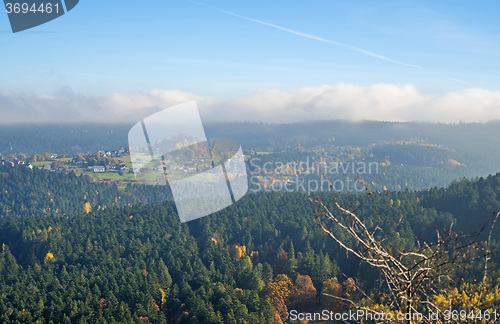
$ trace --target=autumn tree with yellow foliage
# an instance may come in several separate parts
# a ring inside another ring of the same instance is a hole
[[[51,261],[52,259],[53,261],[54,255],[52,253],[48,252],[45,257],[44,260],[45,263],[47,263]]]
[[[91,204],[88,202],[87,201],[84,205],[84,210],[86,214],[90,213],[92,209]]]

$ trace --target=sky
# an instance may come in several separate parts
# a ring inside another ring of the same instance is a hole
[[[333,119],[454,122],[500,120],[500,24],[498,18],[500,2],[496,1],[286,1],[235,0],[229,1],[167,1],[151,0],[146,2],[81,0],[74,9],[60,18],[29,30],[12,34],[5,10],[0,11],[0,123],[101,121],[126,122],[138,120],[148,113],[194,99],[205,118],[215,121],[245,120],[275,122]]]

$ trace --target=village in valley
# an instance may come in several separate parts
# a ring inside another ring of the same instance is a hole
[[[92,181],[108,183],[115,183],[120,187],[124,187],[129,183],[138,181],[150,183],[160,182],[160,178],[165,176],[165,170],[173,179],[193,175],[207,170],[214,167],[214,161],[225,159],[224,153],[215,154],[206,150],[198,152],[196,158],[177,155],[167,155],[161,160],[151,160],[147,153],[134,153],[132,162],[129,148],[121,148],[116,150],[100,151],[93,153],[81,153],[74,156],[51,153],[35,154],[31,156],[24,154],[14,154],[7,156],[0,155],[0,166],[25,167],[32,170],[60,173],[73,173],[78,176],[83,175]],[[138,174],[134,174],[134,166]]]
[[[127,183],[135,180],[129,154],[127,149],[122,148],[110,151],[99,151],[93,154],[79,154],[75,156],[68,156],[64,154],[54,154],[46,153],[27,156],[25,154],[4,156],[0,156],[0,165],[11,166],[24,166],[30,169],[48,171],[59,173],[74,173],[77,175],[85,175],[94,181]]]
[[[247,150],[243,151],[251,191],[306,191],[311,189],[302,184],[322,184],[316,187],[323,189],[325,181],[353,181],[358,178],[376,190],[392,190],[421,189],[424,177],[430,178],[436,184],[447,183],[448,179],[464,174],[468,166],[454,159],[457,152],[445,147],[430,144],[420,139],[406,142],[392,142],[364,147],[338,146],[330,143],[306,149],[300,146],[271,147]],[[152,159],[147,150],[130,152],[128,147],[111,150],[101,150],[94,153],[61,154],[47,153],[30,155],[20,154],[0,155],[0,165],[25,167],[38,172],[72,173],[78,176],[85,176],[91,181],[116,184],[121,190],[129,184],[137,182],[147,184],[165,184],[165,180],[173,181],[201,173],[210,169],[224,161],[230,160],[234,153],[232,149],[222,149],[216,145],[212,148],[201,145],[192,145],[164,156],[160,159]],[[396,158],[394,156],[402,156],[402,152],[407,154],[408,159]],[[207,181],[211,182],[216,180],[208,176]],[[229,179],[237,175],[228,173]]]

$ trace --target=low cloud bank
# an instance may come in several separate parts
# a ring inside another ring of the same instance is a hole
[[[340,119],[353,120],[457,122],[481,122],[500,119],[500,92],[476,88],[441,94],[425,94],[413,85],[378,84],[367,86],[340,83],[316,87],[307,87],[291,90],[282,90],[275,88],[260,89],[254,93],[227,100],[205,97],[178,90],[165,90],[155,89],[148,92],[126,93],[113,93],[103,96],[90,95],[78,93],[65,89],[49,95],[40,96],[22,92],[0,91],[0,123],[16,123],[115,122],[136,122],[142,118],[162,109],[191,100],[195,100],[204,119],[208,121],[230,122],[235,121],[292,122]]]

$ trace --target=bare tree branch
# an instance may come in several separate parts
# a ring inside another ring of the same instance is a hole
[[[353,197],[349,194],[350,209],[343,206],[339,203],[331,185],[334,209],[333,213],[316,195],[308,197],[313,206],[314,219],[325,233],[329,235],[341,248],[357,257],[362,261],[380,270],[392,298],[391,305],[395,305],[401,312],[415,314],[420,306],[424,304],[433,309],[439,309],[429,297],[436,292],[439,285],[443,279],[451,280],[450,274],[462,265],[471,263],[480,259],[485,258],[484,281],[486,277],[491,253],[490,244],[493,229],[500,213],[496,213],[489,235],[486,247],[481,246],[479,238],[492,218],[487,221],[477,233],[462,235],[453,232],[453,222],[450,228],[442,232],[436,230],[436,241],[431,243],[415,240],[415,248],[408,250],[399,249],[391,244],[383,244],[391,236],[391,232],[380,238],[376,235],[381,229],[382,220],[373,193],[368,186],[361,181],[356,179],[365,186],[375,208],[376,221],[373,225],[367,226],[367,222],[358,216],[354,210]],[[324,294],[358,307],[352,300]],[[404,217],[402,216],[392,231],[399,227]]]

